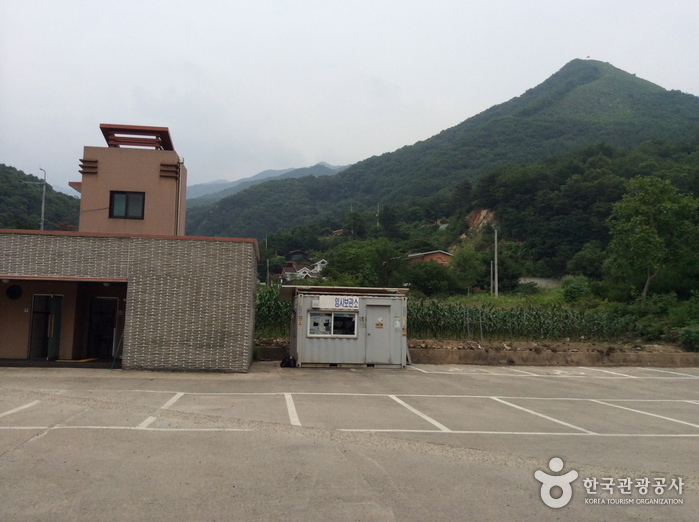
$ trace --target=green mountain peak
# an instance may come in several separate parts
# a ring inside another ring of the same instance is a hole
[[[668,90],[602,62],[576,59],[570,62],[542,83],[519,96],[480,113],[451,128],[416,144],[358,162],[336,176],[266,182],[189,213],[188,233],[200,235],[248,236],[261,237],[278,229],[311,224],[323,218],[343,216],[351,207],[360,211],[382,205],[409,204],[422,198],[432,198],[438,203],[442,194],[446,197],[455,185],[467,179],[476,179],[488,171],[508,163],[530,163],[599,143],[627,149],[652,139],[683,140],[699,133],[699,100],[696,96]]]

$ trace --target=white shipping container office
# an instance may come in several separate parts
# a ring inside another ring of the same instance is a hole
[[[279,299],[293,301],[293,313],[291,322],[290,353],[296,360],[296,366],[358,365],[391,368],[402,368],[406,366],[407,350],[407,289],[303,286],[282,286]]]

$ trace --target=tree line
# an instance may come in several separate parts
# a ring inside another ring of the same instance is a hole
[[[283,264],[283,254],[294,249],[308,250],[315,257],[330,261],[324,276],[332,283],[365,286],[411,285],[426,296],[466,293],[489,288],[495,226],[498,230],[500,288],[505,291],[516,290],[521,276],[544,277],[582,276],[600,297],[622,301],[636,296],[647,297],[650,292],[673,292],[686,297],[699,288],[697,217],[697,197],[699,193],[699,140],[689,143],[652,141],[630,150],[598,145],[531,164],[514,164],[493,169],[476,182],[464,178],[435,204],[413,201],[363,212],[349,211],[342,220],[329,217],[307,226],[277,232],[266,237],[262,249],[264,264],[270,258],[273,272]],[[449,268],[428,263],[407,263],[407,253],[446,249],[454,254]],[[482,208],[494,211],[495,219],[471,229],[468,217]],[[344,231],[340,237],[329,235],[338,228]]]

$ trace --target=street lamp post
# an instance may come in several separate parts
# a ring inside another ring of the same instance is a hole
[[[46,171],[40,167],[39,170],[43,171],[44,175],[44,180],[39,182],[22,181],[22,183],[29,184],[38,184],[42,185],[42,202],[41,207],[40,226],[40,230],[44,231],[45,225],[45,209],[46,187],[47,182],[46,179]]]
[[[494,233],[494,292],[494,296],[497,297],[499,296],[498,285],[499,281],[498,280],[498,237],[497,228],[495,228]]]
[[[46,171],[40,167],[40,169],[44,174],[44,178],[42,190],[42,200],[41,213],[40,226],[40,230],[44,231],[45,221],[45,209],[46,187]]]

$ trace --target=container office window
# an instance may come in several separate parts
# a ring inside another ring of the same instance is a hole
[[[117,219],[144,219],[144,208],[145,192],[134,192],[110,191],[110,198],[109,217]]]
[[[310,312],[308,336],[314,336],[337,337],[356,337],[357,333],[357,313],[321,312]]]

